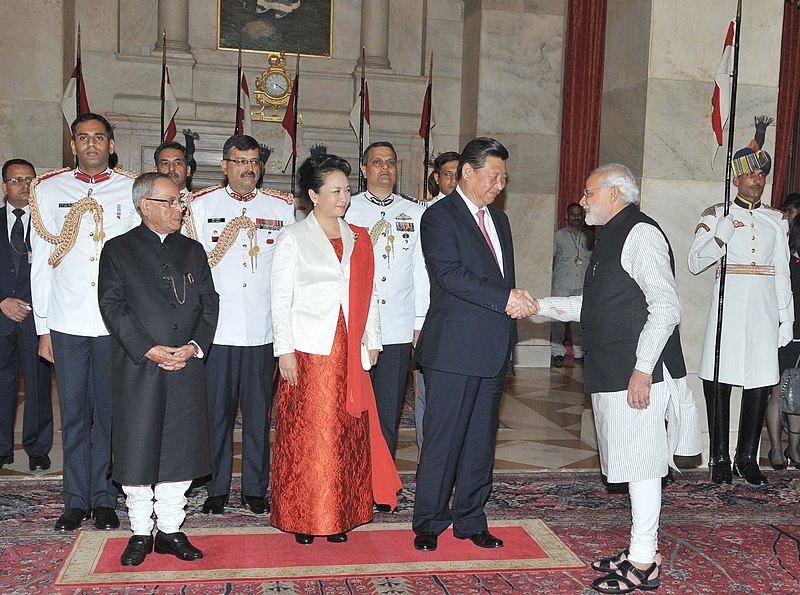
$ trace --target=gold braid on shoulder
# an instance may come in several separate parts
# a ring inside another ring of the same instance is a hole
[[[256,233],[257,229],[255,223],[245,214],[247,209],[243,207],[241,215],[230,220],[223,229],[213,250],[208,255],[209,266],[212,268],[216,266],[236,240],[240,230],[247,230],[247,236],[250,242],[250,247],[249,254],[251,261],[251,269],[254,271],[257,267],[257,256],[260,249],[256,242]]]
[[[96,254],[99,255],[105,235],[103,228],[103,208],[95,199],[91,198],[92,189],[88,189],[87,196],[75,202],[66,215],[61,231],[58,235],[54,235],[45,228],[38,206],[35,190],[38,182],[34,181],[30,185],[29,199],[31,222],[37,234],[49,243],[56,245],[56,249],[47,262],[54,267],[58,265],[74,246],[76,242],[82,216],[88,212],[92,212],[95,225],[95,230],[93,237],[95,244]],[[134,179],[139,174],[134,171],[117,168],[116,172]]]

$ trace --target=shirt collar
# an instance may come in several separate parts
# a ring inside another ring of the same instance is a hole
[[[243,202],[247,202],[251,200],[256,196],[258,189],[256,188],[251,192],[247,194],[243,195],[235,191],[228,185],[225,189],[228,195],[238,201]]]
[[[760,198],[755,201],[750,201],[738,194],[734,200],[734,203],[743,208],[750,210],[756,209],[760,207],[762,203]]]
[[[86,183],[94,184],[102,182],[108,180],[111,176],[111,170],[108,168],[104,171],[98,174],[91,176],[83,172],[77,167],[74,171],[74,177],[80,181]]]
[[[389,206],[394,200],[394,194],[390,194],[387,198],[383,199],[379,199],[373,194],[367,190],[365,193],[365,197],[372,203],[382,207]]]

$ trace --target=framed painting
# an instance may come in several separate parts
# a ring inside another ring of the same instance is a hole
[[[242,51],[296,54],[315,57],[331,57],[332,43],[333,0],[218,0],[218,49],[237,50],[241,47]]]

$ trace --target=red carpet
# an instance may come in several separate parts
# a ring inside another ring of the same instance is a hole
[[[350,533],[346,544],[333,544],[318,538],[314,544],[305,546],[296,543],[293,536],[270,528],[242,528],[231,534],[231,529],[198,529],[190,534],[192,542],[204,552],[204,559],[186,563],[170,555],[150,554],[142,565],[133,568],[120,566],[119,559],[131,533],[81,531],[55,582],[57,585],[80,584],[108,584],[181,581],[208,581],[222,578],[251,579],[313,578],[331,576],[356,576],[471,571],[480,572],[582,568],[586,566],[540,520],[492,523],[492,532],[505,541],[505,548],[481,549],[467,540],[457,540],[449,530],[440,537],[438,549],[434,552],[419,552],[412,547],[413,533],[394,524],[371,524]]]

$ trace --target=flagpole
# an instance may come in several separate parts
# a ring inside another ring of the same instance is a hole
[[[296,69],[294,83],[294,91],[293,118],[293,135],[294,149],[292,153],[291,193],[293,195],[295,194],[296,186],[296,171],[297,153],[296,149],[297,143],[298,107],[299,91],[299,66],[300,54],[298,50],[296,61]]]
[[[79,21],[77,32],[77,43],[76,72],[76,117],[81,117],[81,106],[82,84],[82,72],[81,49],[81,36],[80,23]]]
[[[738,84],[738,67],[739,59],[742,0],[738,0],[734,38],[732,78],[729,119],[728,124],[729,128],[726,165],[724,204],[724,216],[728,215],[730,207],[730,202],[733,148],[735,131],[735,118]],[[716,439],[716,425],[717,405],[719,398],[719,378],[721,343],[727,264],[727,243],[720,261],[719,293],[715,342],[713,382],[713,399],[709,432],[711,451]],[[710,451],[709,462],[709,473],[712,478],[715,463],[713,453]]]
[[[362,43],[361,50],[361,67],[360,90],[360,113],[358,139],[358,192],[363,192],[363,178],[362,174],[363,156],[363,140],[364,126],[365,104],[365,87],[366,83],[365,74],[365,47]]]
[[[160,137],[163,144],[165,137],[165,96],[166,74],[166,34],[165,30],[162,32],[162,63],[160,96],[161,100],[161,115],[160,113],[161,131]]]
[[[431,129],[432,89],[433,55],[431,52],[429,72],[429,77],[426,94],[427,102],[425,108],[427,114],[424,144],[424,171],[422,189],[422,200],[423,204],[427,200],[428,184],[427,185],[430,154],[430,133]]]
[[[241,108],[241,88],[242,66],[241,37],[239,43],[238,54],[237,77],[237,95],[234,136],[243,133],[239,126],[239,116]]]

